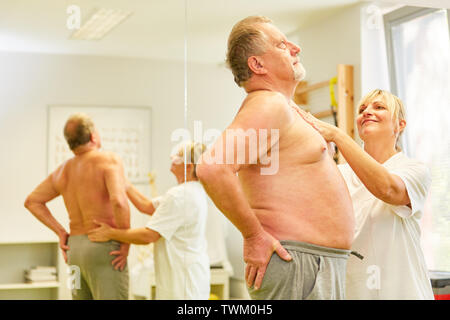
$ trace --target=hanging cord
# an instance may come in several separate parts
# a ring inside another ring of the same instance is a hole
[[[187,0],[184,0],[184,63],[184,126],[185,130],[188,130],[187,118],[188,116],[188,78],[187,74],[188,54],[188,17],[188,13]],[[187,143],[184,143],[184,186],[183,190],[184,216],[185,218],[187,215],[185,201],[186,197],[187,163]],[[183,294],[185,300],[187,296],[187,272],[186,268],[183,268],[184,279]],[[188,265],[187,264],[186,257],[186,252],[184,253],[183,262],[184,266]],[[186,224],[183,224],[182,229],[186,228]]]
[[[329,89],[331,104],[331,110],[333,115],[334,121],[335,126],[337,126],[337,110],[338,106],[337,102],[335,98],[334,85],[338,84],[337,83],[337,77],[334,77],[330,79],[329,84]]]
[[[337,77],[334,77],[330,79],[329,84],[329,89],[331,105],[330,106],[332,113],[334,121],[334,123],[336,127],[338,126],[337,119],[337,111],[338,105],[336,100],[335,97],[334,87],[337,83]],[[336,145],[334,145],[335,152],[334,155],[334,159],[337,164],[338,161],[338,156],[337,158],[338,150],[338,149]]]
[[[187,18],[188,20],[187,11],[187,0],[184,0],[184,18],[185,22],[184,31],[184,126],[187,131],[188,127],[187,129],[188,106],[188,99],[187,76],[187,61],[188,57],[187,50],[188,40],[187,42],[188,34],[188,25]],[[186,177],[187,159],[187,147],[185,143],[184,149],[185,147],[184,154],[184,182],[186,182],[187,176]]]

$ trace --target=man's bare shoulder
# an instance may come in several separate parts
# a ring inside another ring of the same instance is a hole
[[[67,168],[69,168],[74,160],[74,157],[73,157],[69,159],[68,159],[61,164],[54,170],[52,174],[55,175],[59,175],[63,173]]]
[[[67,172],[67,168],[69,168],[71,163],[73,162],[73,158],[71,158],[65,161],[61,164],[52,172],[50,174],[51,177],[53,182],[60,180],[61,178],[65,176],[65,172]]]
[[[97,153],[98,160],[105,162],[105,164],[117,165],[122,163],[120,156],[113,152],[109,151],[102,151]]]
[[[279,127],[288,122],[291,118],[289,103],[283,95],[277,92],[262,90],[260,91],[256,91],[249,94],[244,101],[240,110],[235,119],[236,123],[244,122],[248,123],[252,123],[258,127]]]
[[[264,90],[259,90],[251,93],[247,96],[243,103],[243,109],[248,109],[246,110],[257,108],[260,113],[262,111],[267,112],[274,112],[279,111],[282,109],[286,109],[289,105],[286,99],[281,93],[272,91]]]

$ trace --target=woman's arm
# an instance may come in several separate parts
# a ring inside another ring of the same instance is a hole
[[[141,212],[145,214],[152,215],[156,209],[152,201],[150,200],[141,193],[140,194],[139,190],[135,187],[128,181],[126,190],[127,194],[128,197],[135,207]]]
[[[389,173],[389,171],[367,153],[348,135],[340,129],[332,125],[317,119],[311,115],[306,116],[302,115],[304,119],[314,127],[324,138],[328,142],[334,142],[354,172],[369,191],[377,198],[387,203],[394,205],[409,205],[410,201],[405,184],[399,176]]]
[[[340,129],[337,128],[334,141],[344,157],[354,172],[369,191],[377,198],[387,203],[394,205],[409,205],[410,201],[405,184],[399,176],[390,173],[387,169],[374,159],[357,144],[353,139]]]
[[[153,230],[147,228],[125,229],[115,229],[104,223],[94,221],[95,224],[99,226],[99,227],[93,230],[88,233],[88,237],[91,241],[98,242],[105,242],[111,240],[115,240],[124,243],[137,244],[141,244],[145,245],[156,241],[160,238],[160,234]]]

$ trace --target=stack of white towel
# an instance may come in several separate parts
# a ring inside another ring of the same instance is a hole
[[[28,283],[42,282],[55,281],[57,280],[57,272],[56,267],[52,266],[37,266],[30,269],[26,270],[25,271],[25,281]]]

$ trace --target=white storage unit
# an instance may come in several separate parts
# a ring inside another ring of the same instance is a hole
[[[211,268],[210,283],[211,288],[210,291],[211,294],[215,294],[220,300],[229,300],[230,294],[230,284],[229,286],[230,279],[229,272],[222,268]],[[150,277],[150,301],[155,299],[156,288],[155,281],[155,276],[153,272]],[[132,296],[131,299],[142,299],[143,297]]]
[[[31,243],[0,243],[0,300],[11,300],[60,299],[60,288],[62,284],[60,262],[59,243],[53,242],[33,242]],[[52,266],[56,267],[58,274],[57,281],[52,281],[29,283],[25,283],[24,271],[36,266]]]

